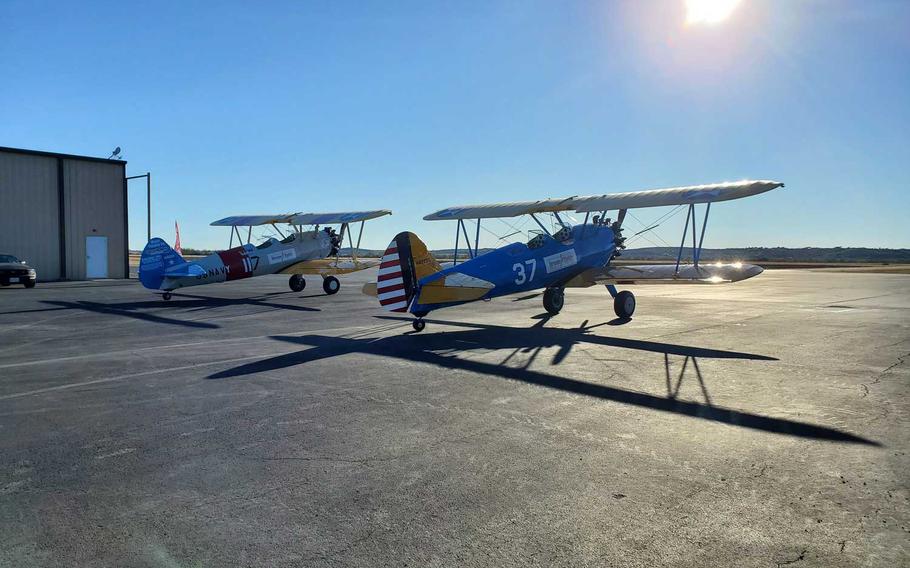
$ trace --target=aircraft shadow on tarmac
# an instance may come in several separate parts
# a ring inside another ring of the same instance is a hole
[[[121,316],[151,322],[203,329],[216,329],[222,326],[208,322],[163,315],[159,312],[153,313],[143,310],[169,308],[182,313],[199,311],[220,307],[244,305],[272,309],[312,312],[322,311],[318,308],[263,301],[257,298],[221,298],[175,293],[174,298],[190,298],[186,300],[173,301],[166,303],[162,300],[149,300],[113,303],[107,303],[87,301],[43,301],[43,303],[54,306],[51,310],[78,309],[103,314]]]
[[[527,383],[571,393],[742,427],[799,437],[878,446],[882,444],[837,429],[730,409],[712,405],[696,358],[733,359],[775,361],[773,357],[754,354],[648,341],[591,335],[589,331],[606,323],[588,326],[586,321],[578,328],[546,328],[544,319],[529,328],[520,328],[436,320],[425,320],[430,323],[467,328],[463,330],[432,333],[395,335],[383,337],[336,337],[313,334],[298,336],[271,336],[276,340],[308,346],[303,350],[245,364],[212,374],[208,379],[225,379],[281,369],[352,353],[367,354],[429,364],[448,369],[464,370],[488,376]],[[530,369],[530,365],[544,348],[559,347],[552,360],[553,366],[561,363],[576,344],[599,345],[659,353],[664,355],[668,395],[665,397],[553,375]],[[706,403],[678,400],[677,396],[686,368],[690,361],[706,398]],[[464,358],[458,355],[471,349],[496,350],[512,350],[499,364]],[[687,357],[682,370],[672,385],[669,359],[670,355]],[[516,367],[505,364],[518,352],[531,354],[524,366]],[[409,322],[408,318],[376,316],[381,319]]]

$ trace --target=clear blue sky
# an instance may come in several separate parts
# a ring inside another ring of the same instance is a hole
[[[414,230],[433,247],[451,246],[454,225],[421,221],[422,215],[448,205],[620,191],[748,178],[781,179],[788,187],[755,198],[719,205],[713,210],[707,246],[910,246],[910,1],[743,1],[726,21],[715,25],[687,25],[684,0],[652,1],[276,2],[72,3],[5,0],[0,3],[0,145],[102,156],[121,145],[131,174],[154,172],[153,233],[173,241],[173,221],[179,219],[184,246],[225,247],[228,231],[207,224],[229,214],[392,208],[396,215],[368,225],[365,245],[382,248],[399,229]],[[131,187],[131,247],[144,245],[144,196],[141,183]],[[658,230],[669,242],[679,238],[673,224]],[[667,211],[654,209],[635,212],[645,222]]]

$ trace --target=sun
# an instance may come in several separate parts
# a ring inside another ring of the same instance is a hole
[[[726,19],[739,4],[740,0],[686,0],[687,16],[687,24],[716,24]]]

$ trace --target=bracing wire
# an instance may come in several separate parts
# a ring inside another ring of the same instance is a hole
[[[642,238],[654,244],[651,240],[644,236],[644,233],[656,228],[680,212],[685,206],[683,205],[678,205],[651,223],[650,226],[644,223],[639,219],[629,210],[629,214],[644,227],[648,227],[646,229],[630,237],[626,244],[633,242],[638,238]],[[659,235],[657,233],[653,233],[654,236],[665,244],[663,245],[654,245],[657,246],[664,246],[674,248],[672,244],[669,243]]]

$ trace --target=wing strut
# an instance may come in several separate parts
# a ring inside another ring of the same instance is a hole
[[[457,221],[456,230],[456,238],[453,256],[453,266],[457,264],[458,260],[458,253],[461,235],[463,234],[465,239],[465,246],[468,250],[469,258],[472,259],[476,257],[478,249],[480,226],[480,219],[476,220],[478,224],[475,233],[475,238],[473,248],[471,243],[464,220],[459,218]]]
[[[547,236],[552,236],[548,230],[546,228],[540,221],[533,212],[530,215],[533,220],[537,223],[539,227],[543,230],[544,234],[549,235]]]
[[[356,254],[360,246],[365,223],[365,220],[361,221],[360,226],[357,243],[353,253],[352,252],[352,256],[356,261]]]
[[[453,266],[457,265],[457,260],[460,235],[460,226],[461,220],[459,219],[456,225],[456,238],[453,256]]]
[[[467,233],[466,227],[463,220],[459,218],[458,222],[464,235],[465,239],[466,246],[468,250],[470,258],[473,259],[476,255],[475,251],[473,250],[471,246],[469,237]]]
[[[620,209],[617,220],[614,225],[616,229],[621,229],[622,224],[624,221],[627,211],[627,209]],[[606,211],[602,212],[605,216]]]
[[[709,202],[706,207],[705,215],[703,223],[700,237],[699,242],[694,261],[694,264],[697,266],[701,255],[702,249],[708,217],[710,211],[711,203]]]
[[[689,229],[691,219],[692,243],[692,259],[694,265],[697,269],[702,251],[704,239],[711,203],[709,202],[706,206],[705,213],[702,224],[700,235],[696,244],[697,223],[695,203],[689,204],[687,215],[681,242],[678,252],[675,271],[678,274],[686,239]]]

